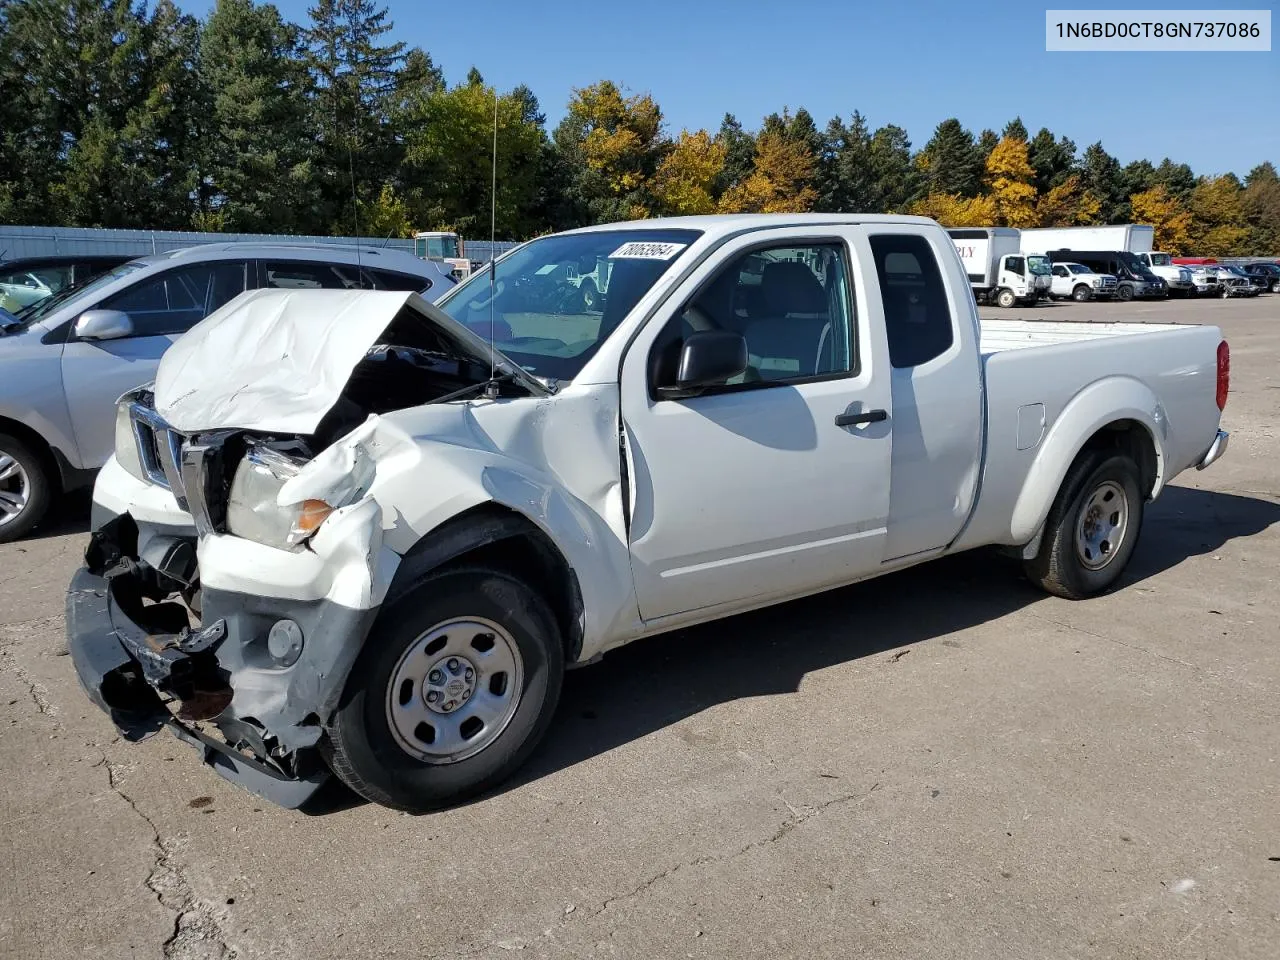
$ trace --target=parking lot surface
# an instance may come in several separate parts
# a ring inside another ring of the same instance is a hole
[[[1266,958],[1280,952],[1280,525],[1280,295],[1249,300],[983,308],[983,315],[1101,322],[1116,319],[1219,323],[1232,345],[1232,390],[1223,425],[1233,433],[1228,457],[1205,472],[1184,474],[1147,512],[1139,548],[1118,590],[1081,604],[1046,597],[1021,579],[1017,566],[987,553],[964,555],[825,595],[631,645],[569,676],[556,723],[529,767],[496,794],[447,812],[418,817],[395,814],[337,791],[312,815],[276,809],[220,779],[167,733],[129,746],[82,694],[64,645],[63,592],[86,542],[87,499],[76,500],[50,529],[0,550],[0,957],[25,958],[638,957]]]

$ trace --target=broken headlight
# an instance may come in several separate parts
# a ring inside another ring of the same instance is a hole
[[[255,447],[250,449],[238,467],[233,480],[228,501],[226,519],[228,529],[233,535],[281,549],[289,549],[300,544],[312,535],[335,508],[323,500],[313,499],[282,505],[277,501],[284,484],[297,475],[306,462],[266,447]]]

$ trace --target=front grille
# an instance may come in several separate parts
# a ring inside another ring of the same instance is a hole
[[[1110,276],[1102,278],[1102,284],[1103,288],[1114,288],[1117,284],[1116,278]]]
[[[166,422],[150,407],[135,401],[130,407],[130,418],[142,468],[149,481],[172,491],[181,503],[185,493],[181,472],[183,436],[170,428]]]

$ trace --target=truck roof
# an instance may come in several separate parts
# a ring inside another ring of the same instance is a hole
[[[698,230],[710,235],[724,235],[744,230],[767,229],[788,226],[859,224],[884,224],[938,226],[935,220],[924,217],[904,215],[870,214],[775,213],[771,214],[730,214],[657,218],[600,224],[565,232],[574,233],[596,232],[623,229],[642,229],[649,230],[672,229]]]

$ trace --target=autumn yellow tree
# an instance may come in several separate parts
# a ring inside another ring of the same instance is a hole
[[[968,199],[958,194],[933,193],[911,205],[910,214],[929,217],[946,227],[990,226],[996,222],[998,211],[995,199],[990,194]]]
[[[1184,254],[1191,251],[1190,232],[1193,218],[1176,196],[1171,195],[1163,185],[1157,185],[1148,190],[1130,196],[1133,223],[1152,225],[1155,229],[1155,249],[1175,254]]]
[[[652,156],[661,130],[661,112],[655,101],[647,94],[624,97],[618,87],[610,81],[604,81],[576,91],[569,107],[569,116],[581,129],[581,148],[583,160],[588,168],[601,174],[612,191],[619,195],[631,192],[641,186],[645,177],[646,160]]]
[[[1192,222],[1190,229],[1190,249],[1198,256],[1234,256],[1248,253],[1249,230],[1245,219],[1241,185],[1233,175],[1201,178],[1192,192],[1189,203]]]
[[[1097,197],[1085,189],[1079,175],[1074,174],[1040,196],[1035,207],[1040,225],[1051,227],[1059,227],[1095,223],[1100,209],[1100,203]]]
[[[747,179],[725,191],[718,206],[720,212],[745,212],[786,213],[805,212],[811,209],[817,197],[816,191],[809,185],[813,178],[816,162],[812,152],[802,140],[792,140],[778,132],[767,130],[757,136],[753,171]]]
[[[692,215],[713,213],[716,205],[711,190],[724,168],[727,151],[725,144],[712,137],[705,129],[692,134],[686,130],[680,136],[659,166],[651,184],[651,190],[661,209],[671,215]]]
[[[1028,146],[1025,140],[1007,136],[997,143],[986,160],[986,181],[996,208],[995,224],[1021,228],[1035,226],[1039,221],[1036,206],[1035,172],[1028,161]]]

